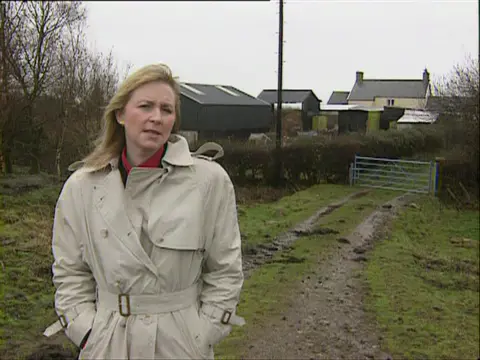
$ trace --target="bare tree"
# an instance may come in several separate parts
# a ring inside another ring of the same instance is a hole
[[[83,88],[81,100],[81,104],[83,111],[83,117],[79,121],[76,128],[78,134],[83,140],[83,144],[78,148],[82,151],[78,156],[83,156],[91,150],[94,141],[97,137],[102,125],[101,119],[104,108],[115,92],[119,81],[119,76],[118,67],[111,52],[106,55],[99,53],[91,53],[89,59],[87,70],[83,79]]]
[[[17,35],[23,25],[23,14],[24,2],[1,1],[0,4],[0,161],[0,171],[8,173],[12,173],[13,167],[11,156],[13,145],[13,141],[15,134],[15,125],[13,107],[17,99],[15,92],[15,86],[11,64],[17,62],[19,58],[19,47]]]
[[[85,10],[81,2],[52,2],[42,1],[40,2],[25,2],[22,6],[20,13],[23,20],[16,36],[16,43],[20,51],[18,57],[7,56],[13,76],[21,88],[25,107],[25,122],[21,124],[26,136],[25,149],[30,156],[31,173],[36,173],[40,171],[39,161],[40,145],[41,139],[44,134],[43,124],[37,121],[35,114],[35,106],[40,96],[46,94],[46,89],[58,79],[53,72],[56,66],[56,56],[58,47],[69,26],[85,21]]]
[[[86,17],[85,10],[81,2],[12,2],[1,2],[0,46],[2,51],[0,59],[1,100],[0,119],[0,137],[3,153],[7,154],[7,171],[12,173],[11,149],[15,150],[16,159],[22,164],[27,157],[31,173],[40,171],[40,165],[60,176],[69,163],[85,155],[89,151],[102,126],[101,117],[105,106],[116,90],[121,75],[112,53],[104,54],[92,51],[88,48],[84,30]],[[128,64],[125,73],[130,69]]]
[[[86,45],[84,31],[84,22],[75,22],[77,23],[67,25],[67,31],[65,35],[61,40],[58,47],[58,64],[55,72],[58,76],[55,83],[51,88],[52,96],[57,100],[58,108],[52,123],[54,127],[50,132],[53,137],[53,144],[55,152],[54,165],[56,174],[60,179],[62,175],[62,167],[61,165],[62,157],[68,125],[72,125],[78,117],[78,111],[80,99],[79,95],[82,89],[81,76],[84,75],[85,65],[88,61],[88,51]],[[79,73],[83,70],[83,74]]]
[[[478,59],[467,57],[465,62],[454,67],[451,73],[445,76],[435,84],[434,88],[435,94],[439,100],[439,110],[442,116],[443,124],[447,129],[448,141],[448,146],[460,148],[469,156],[476,155],[478,160],[479,144],[479,83],[480,79]]]

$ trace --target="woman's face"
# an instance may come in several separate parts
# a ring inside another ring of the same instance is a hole
[[[117,121],[125,126],[126,144],[128,150],[136,153],[151,154],[155,152],[167,142],[172,130],[176,117],[175,107],[176,101],[176,96],[171,86],[163,82],[155,81],[143,85],[139,87],[132,93],[130,98],[124,109],[117,113]]]

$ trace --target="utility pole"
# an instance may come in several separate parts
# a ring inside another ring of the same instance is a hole
[[[276,137],[276,174],[275,174],[277,185],[280,185],[283,179],[282,149],[282,96],[283,68],[283,26],[284,28],[283,10],[284,0],[279,0],[279,17],[278,60],[278,78],[277,101]]]

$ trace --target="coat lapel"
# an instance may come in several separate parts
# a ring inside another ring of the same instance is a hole
[[[102,183],[95,187],[95,203],[98,210],[108,227],[109,232],[115,235],[116,238],[121,241],[126,248],[133,254],[135,258],[143,264],[157,276],[157,269],[148,255],[141,246],[140,241],[126,213],[126,204],[124,200],[124,186],[118,168],[111,170]]]

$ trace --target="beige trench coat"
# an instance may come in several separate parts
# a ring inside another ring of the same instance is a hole
[[[89,330],[91,330],[86,346],[81,350],[80,359],[161,359],[213,358],[213,346],[229,334],[232,325],[243,325],[244,320],[234,314],[243,282],[240,237],[233,186],[227,174],[219,164],[199,154],[191,154],[185,138],[173,134],[160,168],[156,169],[132,168],[124,187],[115,158],[107,169],[95,171],[83,167],[74,172],[64,185],[57,204],[53,232],[53,281],[56,287],[55,306],[60,319],[43,333],[49,337],[63,328],[67,336],[78,346]],[[151,247],[144,247],[141,243],[149,243]]]

